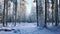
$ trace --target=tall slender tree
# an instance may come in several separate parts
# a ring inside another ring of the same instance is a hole
[[[45,26],[46,28],[47,18],[47,0],[45,0]]]
[[[58,0],[54,1],[56,2],[55,7],[56,5],[55,10],[55,15],[56,27],[58,24]]]
[[[4,4],[3,15],[3,22],[2,20],[3,24],[4,28],[5,27],[6,21],[6,14],[5,10],[6,6],[6,1],[8,0],[4,0]]]
[[[8,0],[6,0],[6,5],[5,3],[6,7],[5,16],[6,24],[5,22],[6,27],[7,25],[8,14]]]
[[[53,23],[53,14],[54,4],[54,0],[51,0],[52,6],[52,25]]]
[[[17,0],[13,0],[16,2],[14,2],[15,6],[15,21],[14,19],[15,23],[14,26],[16,26],[17,16]]]
[[[38,19],[38,0],[36,0],[36,8],[37,20],[37,26],[39,26]]]
[[[5,0],[4,1],[4,5],[3,14],[3,18],[2,23],[3,21],[3,26],[5,26],[4,23],[5,11]]]

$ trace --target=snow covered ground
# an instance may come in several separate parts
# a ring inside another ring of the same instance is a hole
[[[9,29],[14,29],[16,30],[8,31],[0,31],[0,34],[60,34],[60,27],[58,30],[54,31],[50,30],[46,28],[40,29],[41,28],[37,27],[37,23],[19,23],[21,24],[17,23],[17,25],[15,27],[11,24],[9,22],[8,26],[9,24],[9,27],[1,27],[4,28],[9,28],[7,29],[11,28]]]

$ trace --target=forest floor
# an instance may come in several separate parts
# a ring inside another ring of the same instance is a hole
[[[11,24],[7,24],[10,26],[8,27],[1,27],[1,26],[0,24],[0,29],[3,29],[1,30],[0,30],[0,34],[60,34],[60,28],[57,28],[57,30],[53,30],[54,28],[55,27],[51,28],[53,29],[51,30],[47,28],[42,28],[42,29],[38,27],[37,28],[37,23],[17,23],[17,25],[15,27]],[[10,30],[2,30],[6,28]],[[11,29],[12,29],[12,30],[11,31]]]

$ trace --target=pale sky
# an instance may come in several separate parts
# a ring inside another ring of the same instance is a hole
[[[29,15],[31,11],[32,3],[32,1],[30,0],[26,0],[27,2],[27,15]]]
[[[27,5],[27,13],[29,14],[31,11],[32,6],[36,6],[36,3],[33,3],[34,0],[26,0],[28,4]]]
[[[32,5],[31,0],[27,0],[27,4],[28,2],[27,6],[27,10],[29,10],[30,12]]]

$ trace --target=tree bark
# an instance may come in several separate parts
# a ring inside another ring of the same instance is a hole
[[[56,27],[58,24],[58,0],[56,0],[56,4],[55,7],[56,5],[55,11],[55,15]]]
[[[47,18],[47,0],[45,0],[45,26],[46,28]]]

